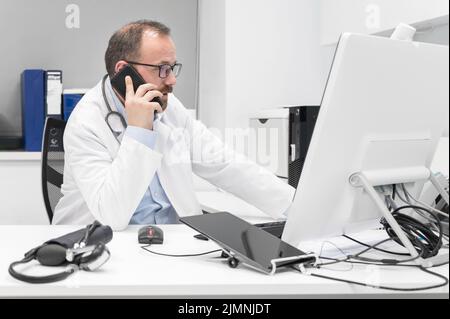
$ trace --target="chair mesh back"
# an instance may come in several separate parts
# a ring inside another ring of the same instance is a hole
[[[64,121],[51,118],[47,118],[44,131],[42,155],[42,181],[44,200],[48,216],[51,224],[55,207],[62,196],[61,190],[61,186],[63,182],[64,164],[64,156],[63,137],[65,125]]]

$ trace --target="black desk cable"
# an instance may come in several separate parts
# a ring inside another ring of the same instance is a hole
[[[377,247],[371,246],[362,242],[347,235],[344,235],[342,236],[362,246],[368,247],[368,248],[370,247],[375,250],[388,254],[402,256],[411,256],[409,255],[411,254],[407,253],[394,252],[382,249]]]
[[[148,247],[152,246],[151,245],[147,245],[145,246],[141,246],[142,249],[150,253],[157,255],[169,257],[193,257],[206,255],[222,251],[222,249],[219,249],[211,251],[201,253],[193,254],[182,254],[178,255],[161,253],[149,250]]]
[[[390,238],[382,241],[374,245],[362,244],[368,248],[354,255],[349,255],[344,259],[338,259],[320,256],[320,259],[330,260],[331,262],[319,264],[314,268],[320,269],[325,266],[341,263],[345,263],[365,265],[405,267],[417,268],[424,272],[443,280],[443,283],[425,287],[403,288],[385,286],[381,285],[377,285],[333,277],[311,273],[309,275],[314,277],[357,285],[367,287],[395,291],[420,291],[438,288],[448,285],[449,281],[446,277],[437,273],[431,271],[419,265],[405,265],[396,260],[381,260],[377,263],[373,262],[353,261],[352,259],[361,257],[360,255],[382,244],[391,240]],[[291,267],[297,271],[302,272],[301,270],[294,266]],[[387,263],[382,263],[381,261],[385,261]],[[405,260],[401,262],[407,262]]]
[[[398,208],[391,213],[399,225],[414,247],[424,259],[436,256],[442,246],[443,232],[442,222],[432,211],[422,207],[411,205],[407,205]],[[408,215],[400,213],[401,211],[406,209],[412,209],[422,211],[427,213],[435,219],[438,230],[438,236],[426,225]],[[400,240],[386,220],[383,218],[381,222],[390,238],[399,244],[402,245]]]
[[[344,279],[327,276],[323,275],[315,274],[310,274],[310,276],[316,277],[324,279],[353,284],[366,287],[380,289],[395,291],[402,291],[407,292],[428,290],[443,287],[448,285],[449,281],[445,276],[438,274],[427,269],[421,266],[411,265],[397,265],[395,266],[413,267],[418,268],[423,271],[434,276],[439,278],[443,280],[444,282],[440,284],[424,287],[408,288],[404,288],[392,287],[380,285],[376,285]],[[295,267],[293,267],[296,271],[302,272]],[[374,264],[368,263],[370,266]]]

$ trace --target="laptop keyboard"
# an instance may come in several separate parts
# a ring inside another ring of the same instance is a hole
[[[275,222],[261,223],[255,224],[253,225],[279,238],[281,238],[286,222],[287,221],[281,221],[277,222]]]

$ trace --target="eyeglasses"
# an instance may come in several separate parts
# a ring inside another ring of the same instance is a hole
[[[180,63],[176,63],[172,65],[168,64],[155,65],[142,63],[131,61],[125,61],[129,64],[145,66],[157,68],[159,68],[159,77],[163,79],[167,78],[172,72],[175,77],[177,77],[180,73],[182,68],[182,64]]]

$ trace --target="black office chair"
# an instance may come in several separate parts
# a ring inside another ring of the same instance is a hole
[[[64,162],[64,156],[63,135],[66,123],[62,120],[51,118],[47,118],[45,124],[43,137],[42,158],[42,186],[44,202],[49,220],[51,225],[55,207],[62,196],[61,190],[61,186],[63,182]]]

